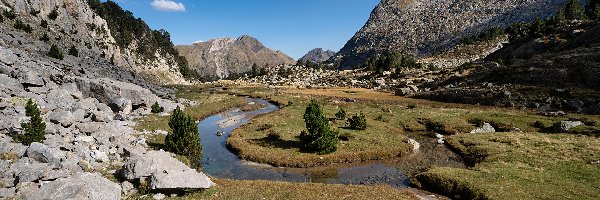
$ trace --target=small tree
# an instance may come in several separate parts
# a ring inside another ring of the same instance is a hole
[[[158,102],[154,102],[156,103],[152,105],[151,108],[151,112],[154,113],[160,113],[164,111],[164,107],[161,107]]]
[[[362,112],[358,115],[355,115],[350,118],[349,117],[347,121],[348,123],[350,128],[356,130],[366,130],[367,128],[367,123],[366,118]]]
[[[47,55],[50,57],[57,59],[61,59],[60,60],[64,59],[63,53],[60,51],[57,45],[53,44],[50,49]]]
[[[19,142],[25,145],[29,145],[34,142],[42,142],[45,138],[44,134],[45,134],[46,125],[41,116],[40,111],[37,104],[32,101],[32,99],[29,99],[25,107],[26,111],[26,117],[30,117],[30,121],[26,123],[21,124],[24,130],[24,134],[17,134],[14,138],[15,142]]]
[[[54,9],[48,14],[48,18],[52,20],[56,20],[58,16],[58,11],[56,7],[55,9]]]
[[[307,131],[302,131],[300,138],[301,142],[306,150],[316,152],[320,154],[325,154],[335,152],[337,149],[337,144],[339,141],[339,133],[330,129],[329,121],[328,120],[323,113],[323,110],[317,102],[313,100],[308,106],[305,111],[304,118],[306,125]]]
[[[79,57],[79,53],[76,47],[74,45],[70,47],[68,51],[68,54],[76,57]]]
[[[165,141],[165,147],[170,151],[174,153],[186,156],[192,160],[197,160],[201,158],[202,149],[198,132],[196,125],[194,121],[190,116],[185,114],[178,106],[173,113],[170,118],[169,122],[169,126],[173,131],[167,135]]]
[[[335,115],[337,119],[341,120],[345,120],[346,118],[346,114],[347,114],[345,110],[342,108],[340,108],[340,109]]]
[[[44,28],[47,28],[48,26],[48,22],[45,20],[41,20],[40,26]]]
[[[580,0],[570,0],[570,2],[566,5],[565,12],[566,18],[570,20],[582,20],[586,19],[586,14],[583,7],[582,6],[579,1]]]
[[[40,41],[48,42],[50,40],[49,36],[45,33],[40,37]]]
[[[588,0],[588,3],[586,7],[587,14],[590,19],[594,19],[595,20],[600,19],[600,0]]]

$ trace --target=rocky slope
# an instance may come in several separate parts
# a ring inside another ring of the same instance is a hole
[[[488,28],[509,25],[516,22],[525,21],[531,21],[538,17],[544,18],[552,15],[568,2],[568,0],[514,0],[480,1],[443,0],[439,1],[415,0],[384,0],[374,9],[368,21],[340,51],[336,56],[337,61],[344,70],[355,67],[370,56],[388,51],[401,51],[416,56],[425,56],[445,50],[454,45],[463,37],[478,33]]]
[[[298,60],[301,61],[304,63],[308,61],[312,62],[313,63],[321,63],[328,60],[335,55],[335,52],[334,52],[330,50],[325,51],[321,48],[315,48]]]
[[[128,45],[118,46],[119,42],[122,38],[114,39],[111,27],[117,25],[109,23],[94,11],[86,1],[76,0],[5,0],[0,3],[0,10],[14,16],[13,18],[5,16],[1,25],[3,29],[0,35],[13,37],[7,40],[11,42],[16,42],[14,38],[14,25],[19,21],[31,27],[31,31],[16,30],[18,36],[23,38],[18,43],[27,51],[48,52],[50,45],[55,44],[66,55],[69,48],[73,46],[78,50],[79,56],[70,58],[85,63],[80,66],[88,70],[95,70],[91,67],[99,63],[110,62],[125,71],[129,71],[138,76],[143,77],[158,83],[181,83],[185,81],[179,71],[179,66],[175,59],[175,55],[168,53],[159,53],[165,50],[161,48],[153,50],[152,56],[142,56],[138,48],[142,43],[140,37],[132,36],[131,41]],[[121,11],[117,5],[110,1],[99,5],[108,5]],[[145,29],[142,33],[150,34]]]
[[[266,47],[256,39],[250,36],[242,36],[236,39],[230,38],[222,38],[210,40],[206,42],[199,42],[192,45],[176,46],[177,49],[181,55],[185,56],[188,61],[191,70],[194,70],[200,77],[210,77],[213,79],[225,78],[233,75],[246,73],[251,70],[252,65],[256,63],[261,68],[267,65],[274,66],[282,64],[293,64],[297,63],[293,59],[281,52],[272,50]]]

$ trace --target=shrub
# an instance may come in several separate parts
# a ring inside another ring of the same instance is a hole
[[[154,113],[160,113],[164,111],[164,107],[161,107],[158,102],[154,102],[156,103],[152,105],[151,108],[151,112]]]
[[[583,20],[587,18],[586,15],[586,14],[579,0],[570,0],[570,2],[566,5],[565,10],[565,14],[567,19],[572,20]]]
[[[167,135],[165,141],[165,147],[170,151],[177,154],[186,156],[192,160],[198,160],[201,158],[202,148],[197,128],[195,123],[193,119],[182,111],[179,106],[178,106],[170,117],[168,125],[173,131]]]
[[[269,130],[267,136],[268,139],[271,140],[278,140],[282,137],[281,136],[278,132],[271,130]]]
[[[79,53],[76,47],[74,45],[70,47],[68,51],[68,54],[76,57],[79,57]]]
[[[5,10],[4,13],[4,17],[5,15],[8,19],[13,20],[16,18],[16,13],[15,15],[14,10],[9,11]]]
[[[57,59],[61,59],[60,60],[64,59],[64,55],[63,54],[59,49],[57,45],[53,44],[50,49],[47,55],[50,57]]]
[[[44,28],[47,28],[48,26],[48,22],[45,20],[41,20],[40,26]]]
[[[4,22],[4,17],[0,12],[0,23]]]
[[[48,18],[52,20],[56,20],[58,16],[58,11],[56,7],[55,9],[54,9],[48,14]]]
[[[32,16],[37,16],[40,12],[41,11],[31,10],[30,13]]]
[[[305,111],[304,118],[306,125],[307,131],[303,131],[300,135],[300,140],[306,150],[319,153],[320,154],[325,154],[335,152],[337,149],[337,144],[339,141],[339,132],[331,130],[328,119],[325,116],[321,107],[317,102],[313,100],[308,106]]]
[[[417,105],[415,104],[411,104],[407,106],[409,110],[410,109],[416,109],[417,107]]]
[[[45,32],[40,38],[41,41],[47,42],[51,39],[49,37]]]
[[[362,112],[360,114],[352,116],[352,117],[347,120],[349,121],[347,121],[350,128],[356,130],[366,130],[367,128],[367,123],[366,118]]]
[[[14,26],[15,29],[21,30],[27,33],[31,33],[32,31],[32,27],[28,24],[23,23],[21,20],[16,20]]]
[[[21,124],[24,130],[24,134],[17,134],[14,138],[15,142],[19,142],[25,145],[29,145],[34,142],[42,142],[45,138],[44,134],[45,134],[46,125],[41,116],[40,111],[37,104],[30,99],[29,99],[25,107],[26,111],[26,117],[30,117],[30,121],[26,123]]]
[[[345,120],[346,118],[346,114],[347,114],[345,110],[342,107],[335,115],[337,119],[341,120]]]

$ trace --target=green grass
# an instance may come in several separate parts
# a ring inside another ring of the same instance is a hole
[[[415,182],[424,188],[463,199],[600,199],[600,166],[591,162],[600,160],[600,140],[594,137],[568,134],[518,133],[492,133],[490,134],[462,134],[449,138],[448,144],[469,160],[475,164],[473,168],[464,169],[441,167],[435,167],[424,173],[417,176]]]

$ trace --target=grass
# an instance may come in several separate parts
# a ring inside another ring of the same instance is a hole
[[[213,179],[217,186],[202,192],[194,193],[181,197],[167,198],[170,199],[236,199],[242,200],[251,199],[285,199],[289,200],[300,199],[366,199],[417,199],[415,195],[408,191],[396,189],[389,186],[366,186],[344,185],[306,183],[294,183],[263,181],[245,181],[218,179]]]
[[[444,194],[451,195],[458,199],[600,199],[600,166],[591,163],[600,160],[600,140],[594,137],[580,135],[566,134],[520,133],[489,133],[487,134],[463,134],[450,137],[447,144],[473,163],[474,167],[466,169],[435,167],[413,179],[418,186]]]

